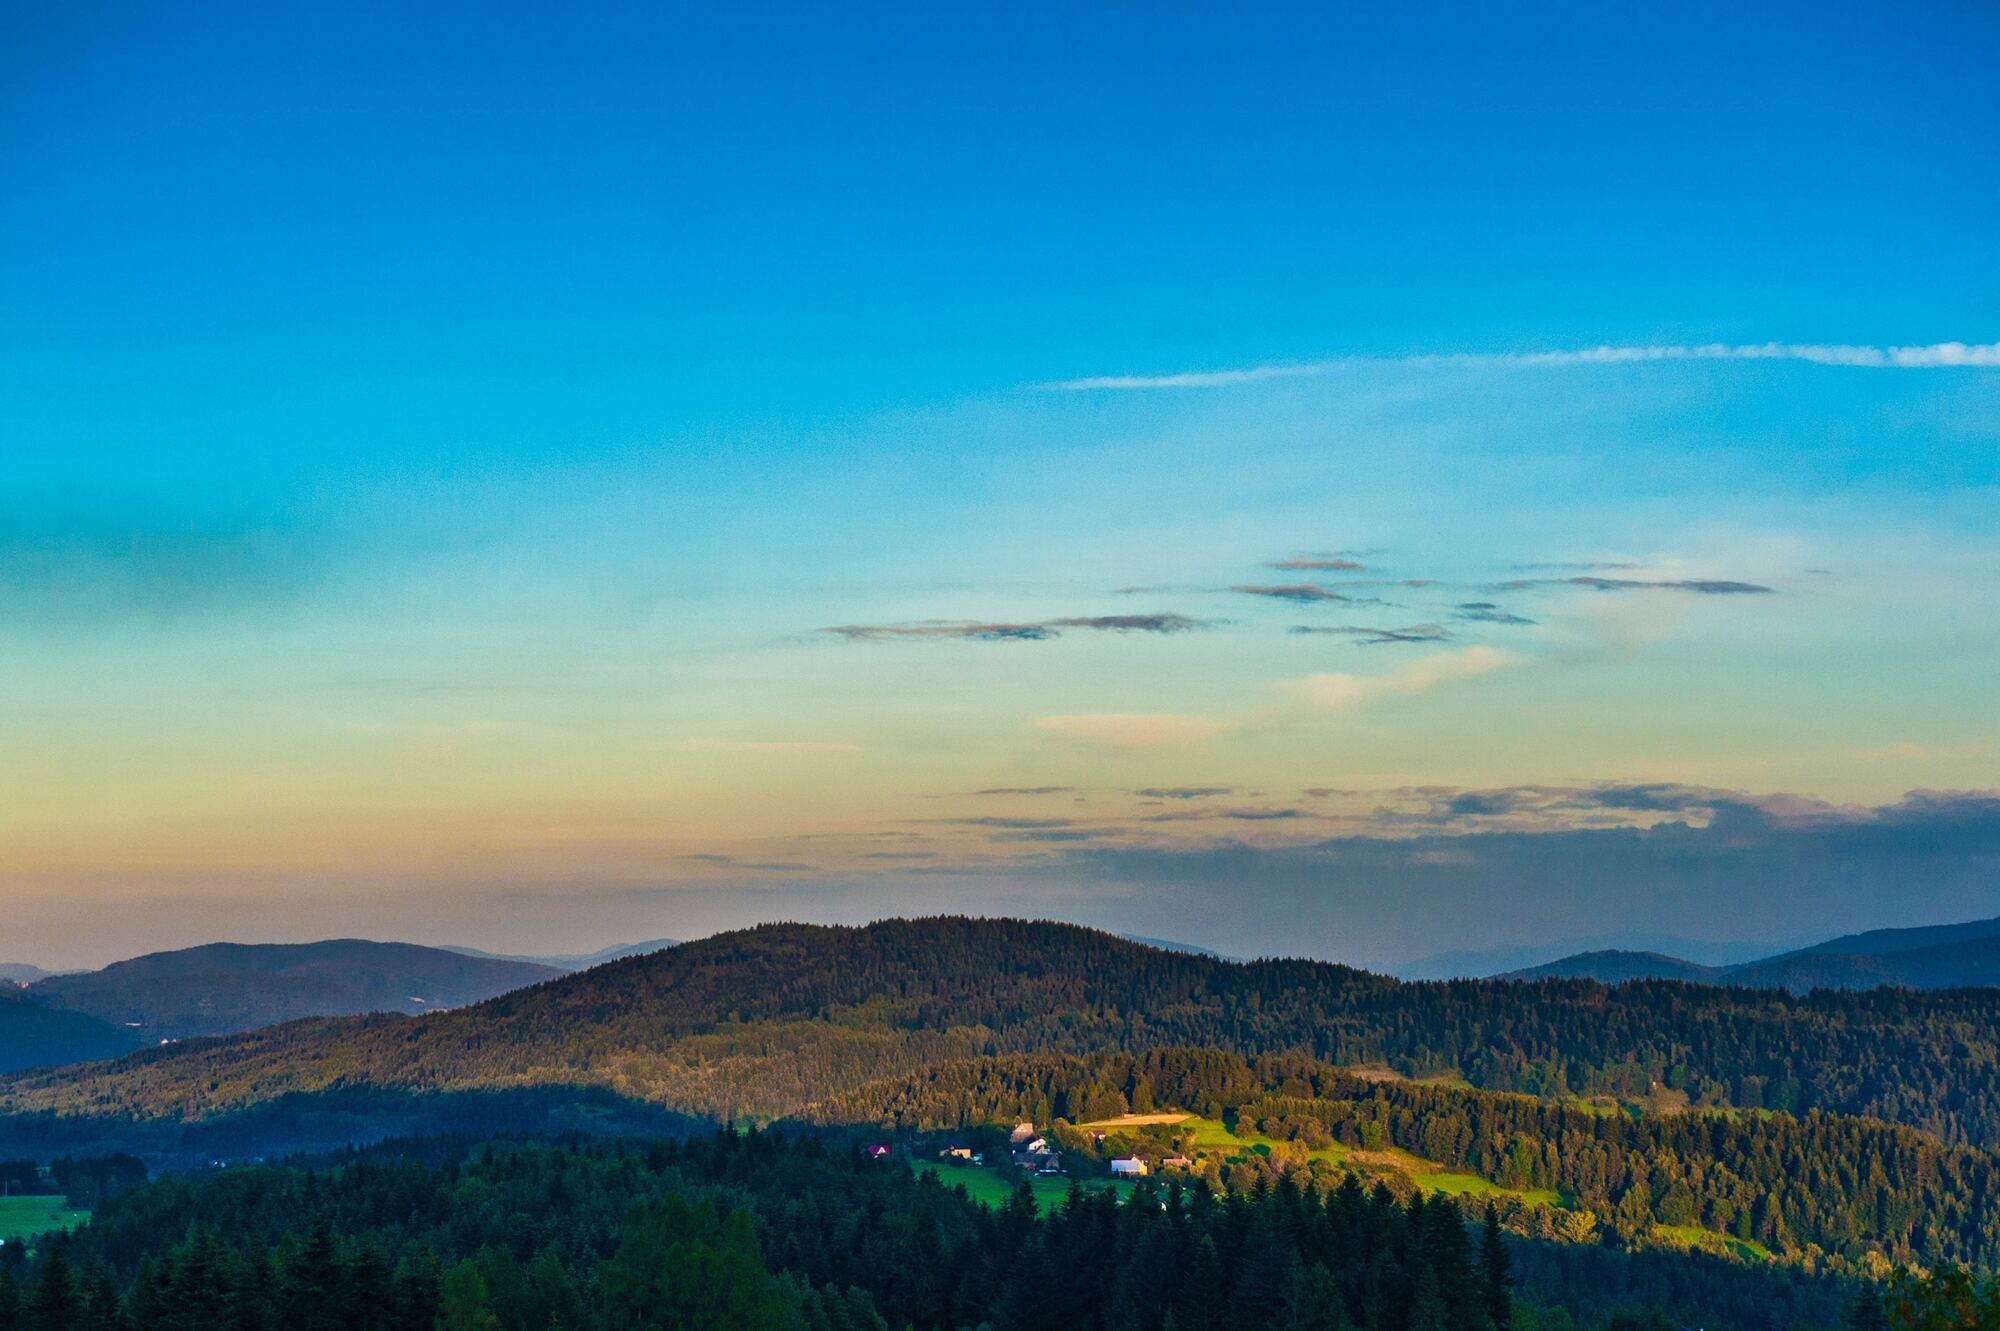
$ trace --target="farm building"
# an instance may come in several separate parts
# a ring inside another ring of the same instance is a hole
[[[1113,1158],[1109,1164],[1114,1177],[1138,1177],[1148,1174],[1148,1168],[1144,1160],[1136,1157]]]

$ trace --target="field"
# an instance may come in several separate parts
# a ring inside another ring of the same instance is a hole
[[[929,1171],[937,1174],[947,1188],[963,1186],[974,1200],[997,1209],[1011,1199],[1018,1181],[988,1167],[963,1164],[941,1166],[925,1166]],[[1067,1177],[1032,1176],[1029,1181],[1037,1202],[1044,1211],[1061,1204],[1066,1197],[1072,1180]],[[1086,1188],[1109,1189],[1123,1196],[1131,1191],[1132,1184],[1106,1179],[1083,1180]]]
[[[89,1212],[69,1209],[63,1196],[11,1196],[0,1199],[0,1241],[31,1237],[55,1229],[71,1229],[88,1219]]]
[[[1766,1246],[1753,1240],[1742,1240],[1690,1225],[1655,1225],[1654,1234],[1675,1246],[1684,1246],[1738,1258],[1770,1261],[1774,1256]]]
[[[1458,1197],[1517,1197],[1531,1204],[1539,1204],[1553,1207],[1562,1205],[1562,1197],[1554,1191],[1542,1189],[1510,1189],[1482,1177],[1460,1173],[1417,1173],[1414,1181],[1426,1191]]]
[[[1351,1166],[1364,1173],[1392,1170],[1410,1176],[1423,1190],[1458,1197],[1514,1197],[1530,1204],[1561,1206],[1562,1198],[1554,1191],[1539,1189],[1511,1189],[1476,1175],[1443,1171],[1433,1163],[1393,1147],[1358,1149],[1336,1143],[1307,1151],[1304,1158]],[[1226,1161],[1251,1155],[1269,1155],[1280,1145],[1262,1133],[1233,1133],[1222,1121],[1175,1113],[1158,1113],[1143,1115],[1129,1115],[1078,1125],[1085,1128],[1112,1131],[1118,1128],[1168,1124],[1176,1125],[1192,1140],[1193,1153]]]

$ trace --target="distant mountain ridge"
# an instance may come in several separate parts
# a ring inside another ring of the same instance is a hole
[[[1639,980],[1663,979],[1809,992],[1814,989],[1865,989],[1888,986],[1922,989],[2000,986],[2000,918],[1948,925],[1874,930],[1833,939],[1823,943],[1732,966],[1707,966],[1659,953],[1608,949],[1581,953],[1492,977],[1500,980],[1591,979],[1610,984]]]
[[[1603,949],[1578,954],[1541,965],[1503,973],[1492,978],[1523,981],[1558,978],[1586,978],[1609,984],[1631,980],[1660,979],[1712,982],[1729,968],[1707,966],[1656,952]]]
[[[542,955],[496,954],[464,946],[442,945],[441,950],[468,957],[490,960],[517,962],[552,967],[567,971],[583,970],[613,961],[664,950],[680,945],[680,940],[661,938],[635,943],[612,945],[587,954]]]
[[[300,1018],[387,1012],[419,1013],[462,1006],[565,974],[564,969],[540,964],[474,957],[411,944],[338,939],[304,944],[214,944],[150,954],[113,964],[99,971],[51,977],[29,986],[28,996],[51,1008],[91,1017],[147,1040],[230,1034]]]

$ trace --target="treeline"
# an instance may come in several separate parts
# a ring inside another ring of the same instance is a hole
[[[1139,1189],[1126,1201],[1076,1187],[1062,1206],[1043,1213],[1025,1187],[995,1210],[897,1163],[872,1162],[814,1139],[727,1134],[703,1141],[579,1149],[534,1144],[483,1148],[466,1158],[431,1147],[365,1154],[338,1168],[255,1167],[155,1180],[107,1202],[89,1226],[66,1241],[45,1240],[33,1261],[0,1277],[0,1327],[7,1331],[279,1331],[637,1331],[642,1328],[816,1331],[983,1328],[999,1331],[1571,1331],[1571,1327],[1664,1328],[1688,1321],[1759,1331],[1833,1325],[1842,1302],[1835,1284],[1693,1260],[1682,1270],[1715,1276],[1669,1292],[1618,1254],[1600,1250],[1583,1266],[1561,1247],[1515,1244],[1445,1200],[1398,1200],[1350,1180],[1322,1198],[1281,1182],[1248,1195],[1218,1196],[1200,1188]],[[1616,1303],[1648,1287],[1675,1299],[1642,1309]],[[1512,1297],[1515,1263],[1531,1274],[1531,1298]]]
[[[1019,1053],[1089,1054],[1100,1050],[1203,1045],[1247,1056],[1286,1052],[1342,1065],[1381,1061],[1410,1076],[1453,1070],[1483,1088],[1539,1095],[1684,1093],[1693,1105],[1870,1116],[1983,1148],[2000,1144],[2000,1026],[1992,1021],[1990,991],[1784,993],[1653,981],[1608,988],[1589,981],[1404,983],[1339,966],[1301,961],[1234,962],[1144,947],[1074,926],[1008,920],[890,921],[860,929],[781,925],[728,934],[539,985],[469,1008],[416,1019],[379,1018],[299,1023],[222,1041],[197,1041],[143,1052],[104,1068],[24,1075],[0,1082],[0,1108],[8,1112],[193,1119],[297,1094],[360,1086],[427,1093],[497,1086],[578,1084],[724,1121],[771,1120],[868,1080],[905,1074],[941,1060]]]
[[[859,1088],[812,1107],[808,1116],[818,1123],[875,1122],[894,1129],[955,1129],[1024,1116],[1040,1124],[1079,1123],[1171,1106],[1302,1147],[1388,1145],[1514,1189],[1558,1191],[1572,1209],[1627,1244],[1651,1241],[1656,1226],[1695,1226],[1815,1262],[1830,1255],[1859,1270],[1921,1262],[2000,1266],[2000,1159],[1988,1152],[1948,1146],[1910,1129],[1813,1112],[1803,1115],[1708,1111],[1630,1115],[1523,1097],[1360,1077],[1316,1060],[1278,1054],[1249,1060],[1218,1050],[1167,1049],[1083,1057],[1023,1056],[939,1064],[909,1078]],[[1148,1136],[1168,1146],[1177,1134],[1165,1125],[1121,1133],[1106,1149],[1119,1151]],[[1587,1239],[1597,1226],[1566,1217],[1561,1225],[1543,1218],[1541,1232],[1575,1229]],[[1092,1150],[1081,1134],[1062,1134],[1069,1150]],[[1288,1160],[1281,1151],[1261,1167],[1282,1171]]]

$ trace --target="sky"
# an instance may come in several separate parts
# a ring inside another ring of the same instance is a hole
[[[2000,915],[2000,111],[2000,16],[1988,4],[1500,7],[1160,6],[133,6],[81,3],[0,10],[0,959],[68,967],[205,941],[367,936],[550,954],[756,923],[956,912],[1053,916],[1226,950],[1447,969],[1617,942],[1720,960],[1850,930]]]

